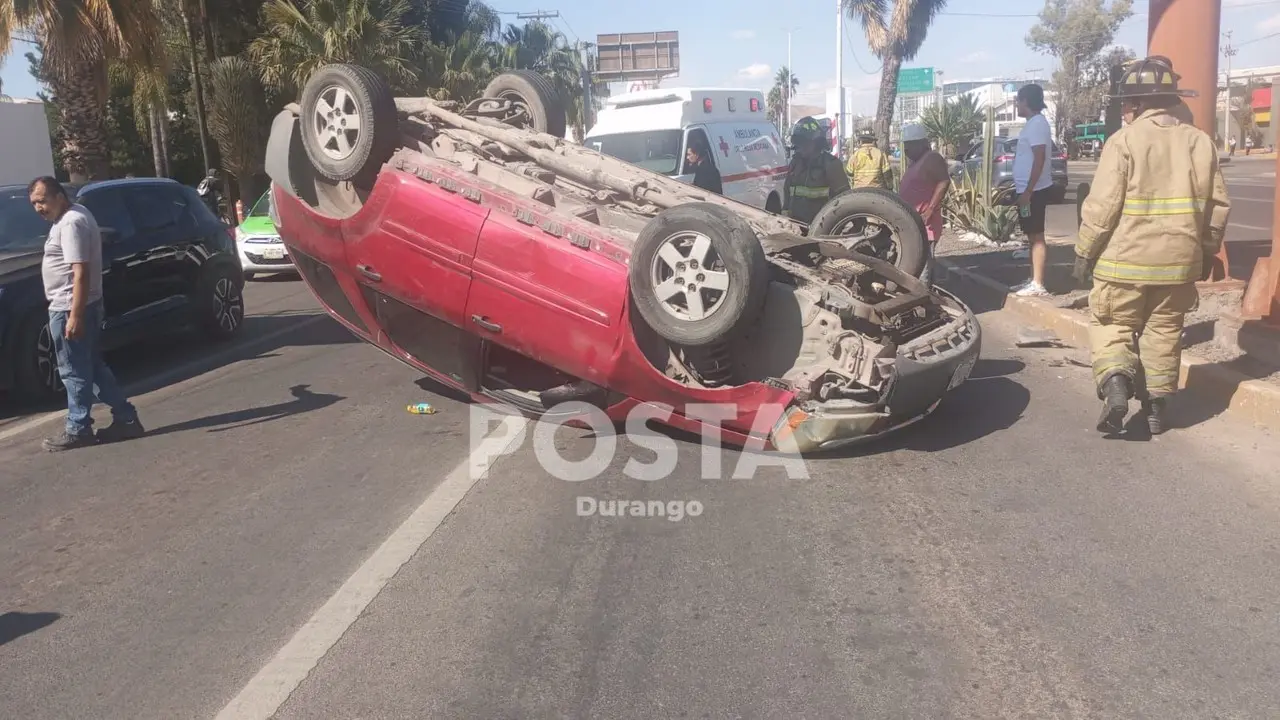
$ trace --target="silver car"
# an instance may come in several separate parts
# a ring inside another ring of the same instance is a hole
[[[997,138],[994,144],[995,154],[992,166],[992,187],[999,189],[1013,185],[1013,163],[1018,141],[1017,138]],[[1057,144],[1053,143],[1050,156],[1053,187],[1052,202],[1060,203],[1065,201],[1069,180],[1067,155]],[[968,173],[972,181],[976,182],[981,169],[982,142],[978,141],[960,162],[951,164],[951,176],[958,181],[964,173]]]

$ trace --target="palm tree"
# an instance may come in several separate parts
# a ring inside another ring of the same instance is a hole
[[[158,24],[151,0],[0,0],[0,58],[11,52],[15,32],[29,32],[35,35],[42,50],[40,62],[49,86],[51,99],[58,105],[62,155],[70,180],[78,182],[109,177],[110,172],[105,117],[109,61],[119,59],[135,67],[164,67],[166,60],[157,30]]]
[[[776,86],[769,90],[766,99],[766,111],[768,116],[782,133],[782,126],[785,116],[780,89]]]
[[[321,66],[333,63],[355,63],[378,72],[396,87],[407,89],[418,84],[417,58],[426,40],[425,32],[419,27],[405,24],[412,6],[405,0],[299,0],[301,7],[292,0],[270,0],[263,8],[265,33],[250,44],[249,53],[259,68],[264,83],[271,86],[301,88],[311,74]]]
[[[775,76],[773,89],[778,92],[778,123],[780,127],[787,121],[787,109],[792,103],[794,97],[799,88],[800,81],[791,71],[789,67],[784,66],[778,70]]]
[[[903,62],[913,60],[925,40],[933,19],[946,5],[947,0],[844,0],[844,8],[851,17],[861,23],[870,49],[882,62],[882,74],[874,129],[882,149],[888,150],[890,124],[896,99],[898,78]]]
[[[258,70],[250,61],[230,55],[214,61],[209,68],[213,98],[210,107],[210,127],[219,147],[223,168],[236,178],[241,200],[250,202],[257,197],[254,186],[257,177],[263,170],[268,127],[270,122]],[[234,206],[229,197],[229,205]]]
[[[938,141],[943,156],[952,157],[959,146],[971,140],[981,131],[983,124],[983,117],[978,108],[976,98],[968,94],[955,97],[940,105],[932,105],[922,113],[921,122],[931,138]]]
[[[424,81],[426,85],[426,94],[438,100],[450,100],[464,103],[477,97],[494,74],[496,46],[471,30],[467,30],[457,37],[446,37],[443,42],[428,44],[424,54]]]

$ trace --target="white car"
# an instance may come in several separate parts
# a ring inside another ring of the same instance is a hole
[[[236,245],[245,274],[245,279],[252,279],[257,273],[273,273],[285,271],[294,272],[294,265],[278,232],[271,211],[270,191],[265,192],[236,229]]]

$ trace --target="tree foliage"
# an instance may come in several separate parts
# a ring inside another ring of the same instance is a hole
[[[1027,34],[1026,43],[1031,49],[1056,57],[1060,66],[1051,79],[1057,94],[1056,130],[1059,137],[1066,137],[1068,129],[1080,123],[1095,120],[1101,111],[1101,96],[1098,89],[1107,87],[1105,63],[1110,59],[1107,52],[1121,23],[1132,16],[1132,0],[1059,0],[1046,0],[1038,22]]]
[[[982,129],[984,118],[973,95],[966,94],[952,98],[943,104],[930,106],[922,114],[921,123],[931,138],[938,141],[940,150],[944,156],[954,157],[957,149],[969,143]]]
[[[269,116],[266,111],[264,94],[257,70],[252,63],[240,57],[228,56],[216,60],[210,67],[211,86],[213,99],[210,105],[210,129],[220,148],[223,168],[238,179],[243,199],[251,201],[256,196],[253,192],[256,178],[263,171]]]
[[[946,6],[948,0],[843,0],[844,11],[861,24],[870,49],[882,62],[882,73],[874,128],[882,149],[888,150],[890,130],[896,99],[899,73],[904,62],[914,59],[924,42],[933,20]]]

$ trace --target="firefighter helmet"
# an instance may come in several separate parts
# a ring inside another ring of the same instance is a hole
[[[1181,76],[1174,72],[1172,62],[1165,56],[1151,56],[1130,62],[1123,66],[1123,72],[1112,97],[1123,99],[1147,97],[1194,97],[1198,95],[1195,91],[1179,89],[1178,82]]]
[[[815,142],[820,142],[825,140],[824,133],[822,127],[814,117],[804,117],[797,122],[793,128],[791,134],[792,146],[803,146]]]

